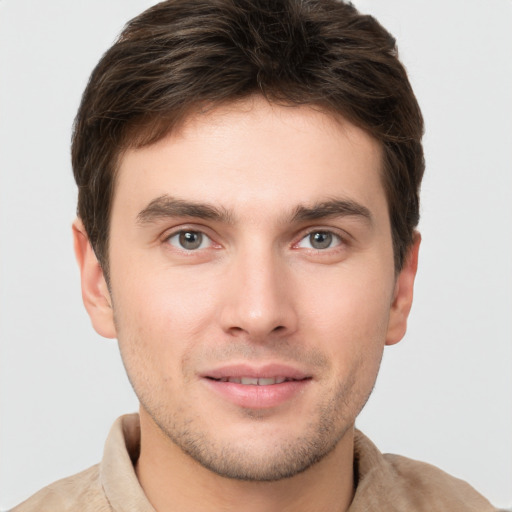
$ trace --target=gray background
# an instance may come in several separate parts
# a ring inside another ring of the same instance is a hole
[[[425,2],[406,0],[361,0],[354,2],[361,10],[375,15],[398,39],[400,49],[425,116],[427,171],[424,185],[421,228],[423,239],[414,307],[406,340],[387,349],[376,390],[357,424],[384,450],[431,462],[466,480],[501,507],[512,506],[512,225],[512,2],[508,0],[432,0]],[[125,376],[115,342],[101,339],[92,329],[81,303],[78,272],[74,263],[70,226],[74,216],[76,195],[69,162],[70,127],[90,71],[128,19],[155,2],[140,0],[45,0],[1,0],[0,9],[0,510],[11,507],[46,484],[98,462],[109,426],[117,416],[138,407]]]

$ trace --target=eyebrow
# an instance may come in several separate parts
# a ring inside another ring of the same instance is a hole
[[[366,207],[352,200],[332,199],[307,206],[298,206],[295,210],[292,219],[295,221],[310,221],[333,217],[339,217],[352,216],[359,217],[371,224],[373,223],[373,218],[370,210]]]
[[[138,223],[142,224],[146,224],[170,217],[184,217],[199,218],[228,223],[232,223],[232,215],[228,210],[211,205],[178,199],[167,195],[163,195],[151,201],[137,216]]]
[[[231,211],[213,205],[174,198],[167,195],[162,195],[149,203],[137,216],[138,224],[148,224],[163,219],[173,217],[182,217],[197,218],[232,224],[234,217]],[[300,222],[318,220],[325,218],[352,216],[359,217],[371,224],[373,219],[370,210],[366,207],[352,200],[336,199],[331,199],[308,206],[300,205],[295,208],[291,216],[291,222]]]

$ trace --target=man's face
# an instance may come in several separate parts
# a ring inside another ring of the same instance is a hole
[[[309,107],[272,106],[259,97],[193,117],[176,133],[149,147],[127,151],[121,159],[112,211],[109,253],[111,278],[110,290],[115,326],[97,329],[117,335],[125,367],[141,403],[141,413],[172,441],[204,466],[227,477],[264,480],[277,479],[299,473],[331,451],[350,428],[373,388],[385,342],[392,343],[402,337],[405,319],[399,318],[390,223],[381,177],[381,151],[378,143],[364,132],[344,120],[338,121]]]

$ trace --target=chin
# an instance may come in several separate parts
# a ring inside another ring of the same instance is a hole
[[[202,428],[193,421],[189,421],[180,426],[175,423],[167,426],[160,424],[160,428],[173,444],[205,468],[221,477],[243,481],[252,481],[269,482],[290,478],[303,472],[321,461],[334,450],[352,425],[350,422],[337,423],[331,415],[324,415],[315,422],[305,424],[294,431],[290,431],[290,420],[279,426],[262,417],[263,411],[251,411],[252,425],[245,422],[240,428],[234,428],[233,423],[225,422],[233,428],[224,431],[221,438],[219,432],[206,428]]]

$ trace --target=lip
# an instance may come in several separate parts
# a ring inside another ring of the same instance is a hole
[[[301,380],[312,377],[301,370],[285,364],[273,363],[259,366],[247,364],[237,364],[227,365],[202,372],[200,377],[218,379],[233,377],[238,378],[244,377],[259,378],[270,378],[278,376],[285,377],[286,379]]]
[[[253,409],[268,409],[277,407],[296,398],[311,384],[312,376],[297,368],[283,364],[267,364],[260,366],[245,364],[234,364],[215,368],[201,373],[200,376],[205,385],[218,396],[239,407]],[[248,377],[265,379],[279,377],[288,379],[284,382],[268,385],[250,385],[220,380],[231,377],[236,378]]]

